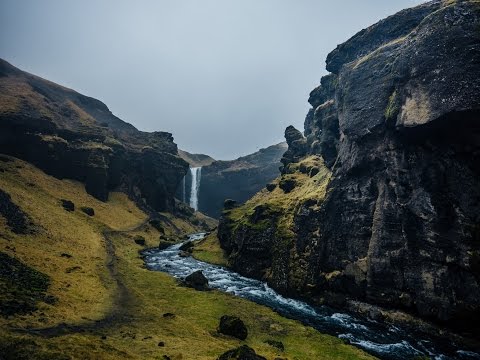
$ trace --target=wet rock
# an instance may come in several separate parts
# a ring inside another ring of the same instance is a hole
[[[188,241],[186,242],[179,247],[179,250],[184,251],[191,251],[193,249],[194,245],[195,244],[191,241]]]
[[[193,254],[191,252],[185,251],[180,251],[179,254],[179,256],[183,258],[189,257]]]
[[[61,199],[61,204],[63,208],[67,211],[72,212],[75,210],[75,206],[73,202],[69,200],[63,199]]]
[[[264,357],[256,354],[256,352],[251,348],[246,345],[243,345],[235,349],[230,350],[226,352],[217,358],[217,360],[268,360]]]
[[[140,235],[136,235],[134,238],[134,242],[139,245],[144,246],[145,246],[146,242],[145,238],[144,237]]]
[[[239,317],[234,316],[225,315],[221,317],[218,329],[216,330],[220,333],[231,336],[237,338],[241,340],[245,340],[248,335],[248,331],[243,321]]]
[[[82,212],[83,212],[89,216],[94,216],[95,214],[95,212],[93,208],[89,207],[86,207],[84,206],[80,208]]]
[[[189,287],[191,287],[197,290],[202,291],[208,290],[208,279],[206,278],[201,270],[198,270],[187,276],[184,280],[185,285]]]

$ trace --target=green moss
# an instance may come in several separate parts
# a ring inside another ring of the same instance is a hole
[[[390,95],[389,99],[388,104],[384,114],[386,120],[394,120],[397,116],[399,111],[399,107],[398,102],[399,101],[396,90]]]

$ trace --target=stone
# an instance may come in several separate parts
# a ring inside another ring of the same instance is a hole
[[[61,201],[62,206],[66,211],[73,212],[75,210],[75,206],[73,202],[69,200],[63,199],[59,200]]]
[[[145,238],[144,237],[140,235],[136,235],[134,238],[134,242],[139,245],[144,246],[145,246],[146,242]]]
[[[90,207],[86,207],[84,206],[80,208],[82,212],[83,212],[89,216],[94,216],[95,214],[94,209]]]
[[[188,241],[186,242],[179,247],[179,250],[184,251],[188,251],[193,249],[194,245],[195,244],[191,241]]]
[[[270,192],[271,192],[275,189],[277,185],[273,183],[269,183],[266,185],[266,189]]]
[[[264,357],[256,354],[256,352],[251,348],[246,345],[243,345],[239,347],[228,351],[218,357],[217,360],[268,360]]]
[[[292,191],[296,186],[296,182],[295,179],[289,178],[284,178],[282,177],[279,183],[279,187],[285,192],[283,193],[288,193]]]
[[[219,325],[217,331],[222,334],[231,336],[237,338],[241,340],[245,340],[248,335],[248,331],[243,321],[239,317],[234,316],[225,315],[221,317]]]
[[[193,288],[200,291],[204,291],[209,289],[208,284],[208,279],[206,278],[201,270],[198,270],[187,276],[184,280],[185,285]]]

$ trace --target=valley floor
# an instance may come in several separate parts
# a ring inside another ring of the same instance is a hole
[[[3,263],[0,267],[0,358],[11,359],[215,359],[225,351],[245,343],[267,358],[306,359],[368,359],[370,356],[332,336],[324,335],[295,321],[283,318],[268,308],[217,291],[201,292],[181,286],[169,275],[147,270],[140,255],[142,248],[158,246],[161,233],[148,222],[148,217],[122,193],[111,193],[108,202],[103,203],[88,195],[81,183],[52,178],[26,162],[2,156],[0,163],[0,189],[11,197],[11,203],[7,200],[0,208],[0,253]],[[246,343],[216,333],[219,319],[223,314],[236,315],[243,319],[250,331]],[[175,236],[178,231],[186,233],[196,231],[192,225],[178,218],[162,223],[167,237]],[[285,351],[281,352],[264,342],[270,339],[280,341],[285,345]],[[62,205],[61,199],[72,201],[75,206],[74,211],[66,211]],[[93,208],[95,213],[92,217],[82,211],[81,207]],[[137,244],[140,235],[145,239],[145,245]],[[208,241],[203,256],[209,256]],[[213,254],[216,260],[221,261],[221,254]]]

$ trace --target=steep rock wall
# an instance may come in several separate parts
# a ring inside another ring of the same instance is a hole
[[[284,168],[279,183],[287,181],[292,169],[307,156],[321,155],[332,174],[324,197],[285,207],[279,210],[293,212],[290,240],[285,242],[281,236],[267,239],[283,249],[282,264],[274,267],[272,256],[259,262],[266,265],[255,274],[284,292],[339,305],[352,298],[397,309],[403,309],[424,317],[462,328],[478,326],[480,315],[480,123],[480,5],[474,1],[444,2],[434,1],[401,12],[362,31],[333,51],[327,58],[327,67],[332,73],[322,78],[320,86],[312,91],[309,101],[312,106],[305,120],[305,140],[298,139],[288,148],[292,154],[283,158]],[[242,233],[237,225],[247,221],[252,215],[251,209],[246,206],[224,212],[219,229],[219,239],[235,264],[243,246]],[[268,227],[258,229],[259,239],[269,231]],[[256,264],[256,258],[242,259]]]
[[[175,190],[188,169],[188,164],[178,157],[176,145],[171,134],[163,132],[145,133],[114,116],[102,102],[22,71],[0,59],[0,152],[18,157],[34,164],[49,174],[61,178],[71,178],[85,183],[87,192],[101,200],[107,200],[109,190],[118,189],[127,192],[139,205],[146,204],[157,210],[173,209]]]

